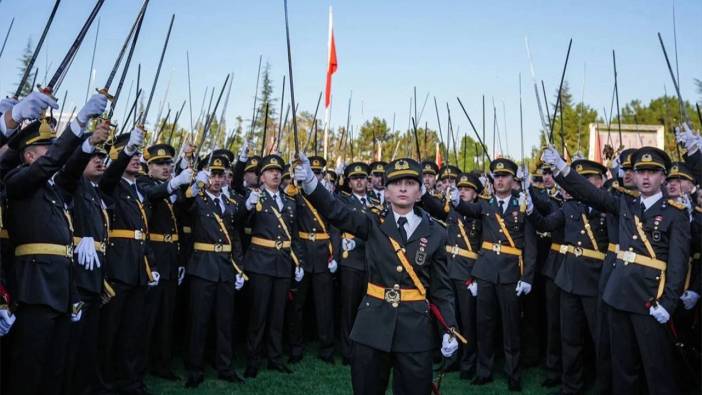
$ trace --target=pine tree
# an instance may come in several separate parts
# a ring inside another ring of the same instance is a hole
[[[23,53],[19,59],[21,65],[18,67],[20,80],[24,75],[31,61],[34,51],[31,39],[28,39],[26,47],[24,49]],[[32,89],[31,83],[33,77],[32,73],[29,73],[27,79],[24,84],[20,93],[20,97],[25,96],[30,93],[31,93]],[[15,91],[19,84],[19,83],[15,87]],[[15,92],[10,93],[13,95]]]
[[[273,82],[270,76],[270,63],[266,62],[262,73],[261,84],[261,90],[257,100],[258,100],[258,117],[255,124],[257,131],[257,138],[260,144],[261,139],[263,138],[263,129],[266,117],[266,106],[268,106],[268,119],[266,133],[266,140],[269,147],[277,131],[277,121],[276,117],[277,113],[275,104],[278,100],[274,97]]]

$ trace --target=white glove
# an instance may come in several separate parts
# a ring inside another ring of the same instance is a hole
[[[695,136],[691,129],[687,125],[687,124],[683,122],[682,127],[675,127],[675,136],[676,142],[686,148],[688,148],[690,144],[695,140]]]
[[[294,177],[296,181],[306,184],[311,184],[316,178],[311,168],[309,160],[303,153],[299,153],[299,159],[300,163],[295,167],[294,172]]]
[[[340,162],[339,162],[335,169],[335,171],[337,175],[341,175],[344,174],[345,165],[343,161],[342,161]]]
[[[181,266],[179,266],[178,269],[178,283],[177,281],[178,286],[182,285],[183,282],[186,274],[185,267]]]
[[[670,315],[665,308],[660,305],[661,304],[657,304],[655,305],[650,307],[649,310],[649,314],[655,318],[660,324],[664,324],[670,319]]]
[[[91,237],[83,237],[75,248],[75,252],[78,256],[78,264],[86,269],[86,270],[91,271],[96,267],[99,268],[101,267],[100,261],[96,251],[95,246],[94,239]]]
[[[208,186],[209,184],[209,174],[206,170],[202,170],[197,173],[197,174],[195,178],[196,183],[205,185],[203,186]]]
[[[186,169],[180,172],[180,174],[173,178],[169,182],[169,186],[171,191],[177,190],[181,186],[190,184],[192,180],[193,176],[193,171],[190,167]]]
[[[259,201],[260,197],[260,192],[256,190],[252,190],[249,195],[249,196],[246,201],[245,204],[247,210],[250,211],[254,208]]]
[[[683,303],[685,310],[689,310],[693,309],[700,298],[700,295],[696,292],[691,290],[687,290],[682,294],[680,298]]]
[[[160,278],[160,274],[158,272],[154,271],[151,272],[153,280],[154,281],[149,282],[148,285],[150,287],[154,287],[158,285],[159,283]]]
[[[295,280],[297,282],[301,282],[304,276],[304,270],[300,267],[296,267],[294,274]]]
[[[49,107],[57,110],[59,107],[55,100],[46,94],[39,92],[32,92],[24,98],[12,108],[12,118],[15,122],[20,123],[25,120],[38,119],[45,110]]]
[[[81,302],[76,302],[78,303],[74,303],[74,311],[77,307],[78,308],[78,312],[72,312],[71,315],[71,321],[73,322],[77,322],[81,320],[83,311]]]
[[[16,317],[10,312],[8,308],[2,308],[0,311],[0,337],[6,335],[10,330],[16,319]]]
[[[240,274],[236,274],[235,279],[235,288],[236,290],[240,290],[244,285],[245,281],[242,275]]]
[[[452,203],[456,208],[460,203],[460,195],[458,189],[454,186],[450,186],[449,189],[449,195]]]
[[[560,155],[553,146],[549,145],[544,151],[541,157],[542,161],[556,168],[559,172],[563,170],[567,165]]]
[[[125,148],[125,152],[129,155],[135,154],[139,147],[143,146],[145,136],[144,135],[144,131],[138,128],[135,128],[131,131],[129,139]]]
[[[342,238],[342,249],[346,251],[351,251],[355,248],[356,244],[355,240],[353,239]]]
[[[457,350],[459,346],[457,340],[452,336],[446,333],[443,335],[441,351],[442,355],[446,358],[450,358]]]
[[[478,291],[477,282],[475,281],[473,281],[467,286],[468,292],[469,290],[473,297],[477,297]]]
[[[95,94],[90,98],[79,112],[76,117],[80,125],[86,125],[89,120],[104,113],[106,109],[108,101],[107,97],[102,94]]]
[[[245,139],[242,144],[240,148],[238,154],[240,163],[241,162],[246,162],[248,159],[248,154],[249,140]]]
[[[333,274],[334,273],[335,273],[338,267],[336,260],[332,259],[328,264],[329,271]]]
[[[529,193],[527,192],[520,192],[519,197],[519,203],[520,207],[525,207],[526,209],[527,214],[529,214],[533,212],[534,206],[533,201]]]
[[[525,296],[529,294],[532,288],[531,284],[522,281],[518,281],[515,291],[517,296],[525,295]]]
[[[3,114],[8,111],[11,111],[12,109],[18,102],[19,101],[14,98],[10,97],[7,97],[1,100],[0,101],[0,113]]]

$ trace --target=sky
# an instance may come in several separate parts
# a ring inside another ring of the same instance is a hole
[[[537,81],[544,80],[550,100],[556,95],[569,38],[573,43],[566,78],[576,101],[582,98],[601,113],[610,103],[613,83],[612,50],[616,50],[621,105],[634,99],[648,100],[675,92],[655,33],[662,33],[674,68],[673,5],[675,10],[681,92],[686,101],[702,101],[694,86],[694,78],[702,79],[702,35],[698,26],[702,15],[702,0],[613,1],[609,0],[452,1],[444,0],[352,0],[338,1],[288,0],[295,94],[301,110],[313,112],[319,92],[323,90],[327,63],[328,9],[333,6],[334,29],[339,67],[333,81],[332,127],[345,125],[348,98],[352,91],[351,124],[357,127],[376,116],[391,122],[395,113],[397,130],[408,128],[409,102],[416,85],[419,111],[428,92],[430,97],[420,123],[437,129],[432,97],[436,96],[441,110],[450,104],[455,130],[472,133],[455,97],[460,97],[479,131],[482,127],[481,102],[484,94],[488,108],[488,137],[492,130],[492,104],[494,100],[507,154],[519,158],[519,73],[522,77],[525,151],[537,143],[540,124],[525,45],[528,36]],[[270,63],[275,97],[279,98],[283,75],[288,71],[282,0],[151,0],[120,104],[115,112],[118,121],[123,115],[130,82],[136,79],[136,64],[142,64],[142,87],[149,92],[171,15],[175,13],[175,23],[150,112],[153,123],[163,99],[175,112],[188,97],[186,51],[190,56],[193,118],[199,113],[206,86],[220,88],[228,72],[235,73],[226,115],[231,128],[235,116],[251,119],[259,55]],[[0,92],[11,93],[19,80],[18,62],[29,37],[36,44],[54,0],[6,0],[0,2],[0,35],[4,36],[12,18],[16,19],[0,62]],[[103,85],[141,4],[141,0],[106,0],[101,12],[92,87]],[[39,67],[39,82],[50,79],[95,3],[87,0],[63,0],[35,66]],[[97,26],[95,22],[87,36],[56,96],[61,99],[68,90],[67,108],[83,104],[91,75],[90,66]],[[188,104],[179,124],[189,126]],[[441,111],[442,125],[446,125],[445,110]]]

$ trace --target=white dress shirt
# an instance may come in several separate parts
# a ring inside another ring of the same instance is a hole
[[[280,191],[271,192],[271,191],[265,188],[264,188],[271,198],[274,198],[275,195],[275,201],[279,210],[282,210],[284,205],[283,204],[282,199],[280,195]]]
[[[404,226],[407,236],[408,241],[409,240],[414,231],[415,231],[421,222],[421,217],[412,211],[404,215],[399,214],[394,211],[393,210],[393,214],[396,226],[397,226],[399,217],[404,217],[407,219],[407,223]]]
[[[224,213],[225,209],[225,206],[223,200],[223,195],[221,194],[218,196],[216,196],[210,192],[206,190],[205,192],[213,201],[214,203],[215,199],[218,199],[220,208],[220,214]]]
[[[648,209],[664,196],[660,190],[659,192],[655,194],[648,197],[645,197],[641,196],[641,202],[645,207],[646,211]]]

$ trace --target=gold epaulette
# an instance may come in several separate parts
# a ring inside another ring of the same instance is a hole
[[[669,205],[674,207],[680,210],[684,210],[686,207],[686,206],[675,199],[668,199],[667,202]]]
[[[640,192],[636,190],[630,190],[619,185],[620,184],[616,181],[612,183],[611,187],[617,191],[618,192],[623,193],[635,198],[640,196]]]
[[[290,183],[285,189],[284,191],[286,195],[291,196],[289,197],[295,196],[299,193],[299,189],[292,183]]]
[[[493,197],[488,193],[484,193],[477,196],[480,198],[485,200],[489,200]]]

